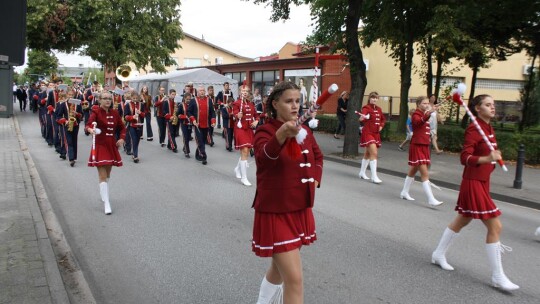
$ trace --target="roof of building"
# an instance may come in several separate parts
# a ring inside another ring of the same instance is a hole
[[[229,54],[236,57],[248,60],[252,60],[253,62],[253,58],[243,56],[230,51],[216,45],[209,42],[204,39],[199,38],[192,35],[184,32],[184,34],[185,36],[197,41],[205,44],[216,49]]]

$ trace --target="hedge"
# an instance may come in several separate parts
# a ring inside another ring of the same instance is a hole
[[[496,131],[496,135],[499,149],[501,149],[503,156],[505,160],[513,161],[517,160],[517,157],[519,145],[523,143],[525,146],[525,163],[531,165],[536,165],[540,164],[540,135],[524,133]],[[452,125],[445,125],[439,124],[438,129],[438,143],[440,148],[446,151],[458,153],[461,151],[464,134],[464,129],[458,126]],[[397,121],[388,121],[381,133],[381,139],[384,141],[393,141],[397,142],[404,140],[404,135],[396,133],[397,125]],[[334,133],[338,123],[337,117],[328,115],[318,115],[319,124],[318,131],[329,133]]]

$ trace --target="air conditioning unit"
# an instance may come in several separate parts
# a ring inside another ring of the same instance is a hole
[[[223,64],[223,57],[216,57],[215,60],[215,64],[218,65]]]
[[[523,72],[522,70],[523,75],[530,75],[530,71],[531,65],[527,64],[523,66]],[[538,68],[536,67],[533,68],[533,69],[535,73],[538,72]]]

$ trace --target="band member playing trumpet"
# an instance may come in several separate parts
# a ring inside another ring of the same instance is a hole
[[[227,102],[229,97],[234,98],[232,91],[229,88],[229,84],[228,82],[224,82],[223,87],[223,91],[220,91],[216,97],[215,107],[215,111],[216,110],[221,107],[225,106]],[[217,118],[217,128],[221,128],[221,111],[218,111]]]
[[[60,127],[60,133],[62,136],[62,141],[61,158],[65,159],[67,153],[70,164],[73,167],[77,158],[78,137],[79,125],[83,116],[81,105],[74,102],[75,92],[69,88],[67,94],[61,91],[59,95],[61,100],[57,107],[57,122]],[[67,95],[67,99],[63,98]]]
[[[183,100],[179,105],[176,114],[179,119],[182,133],[183,141],[183,151],[186,158],[190,158],[190,148],[189,144],[191,139],[192,130],[192,126],[188,118],[188,110],[189,104],[192,99],[191,93],[185,92],[183,96]]]
[[[188,108],[188,113],[189,119],[195,128],[196,141],[197,145],[196,155],[196,160],[201,161],[203,165],[207,165],[207,155],[205,151],[205,144],[208,133],[208,127],[215,127],[215,112],[211,101],[206,96],[205,88],[202,85],[198,87],[198,96],[194,99],[192,99]]]
[[[158,127],[159,137],[159,142],[162,148],[163,147],[165,146],[166,125],[166,122],[164,117],[162,105],[163,104],[163,100],[165,97],[165,88],[160,86],[159,91],[159,95],[155,96],[154,100],[154,104],[157,123]]]
[[[175,113],[177,112],[178,108],[174,100],[176,95],[176,90],[172,89],[169,90],[169,94],[168,98],[163,99],[162,109],[164,116],[164,118],[167,124],[167,137],[168,139],[167,148],[176,154],[178,152],[177,148],[176,139],[176,133],[178,122],[178,117]]]
[[[220,110],[223,121],[223,136],[225,140],[226,145],[226,149],[231,153],[233,149],[234,117],[232,105],[234,101],[233,97],[229,97],[227,101],[226,105],[222,106]]]
[[[248,157],[253,146],[254,130],[258,124],[258,116],[254,103],[249,99],[250,95],[249,88],[244,84],[241,88],[241,96],[233,105],[233,113],[236,120],[234,131],[235,148],[240,151],[241,155],[236,167],[235,170],[236,177],[241,179],[241,182],[246,186],[251,186],[251,184],[247,178]]]
[[[112,213],[109,199],[108,182],[111,174],[112,166],[122,167],[122,160],[117,147],[123,146],[126,133],[126,129],[118,112],[111,108],[113,96],[108,92],[104,91],[99,96],[100,106],[93,108],[85,130],[91,134],[95,134],[95,154],[91,154],[88,162],[88,166],[93,167],[97,167],[98,173],[101,199],[104,204],[105,214],[109,215]],[[117,131],[120,133],[120,139],[116,140],[115,135]],[[96,122],[95,130],[93,123]]]
[[[124,119],[127,125],[127,133],[132,145],[132,151],[133,153],[132,158],[135,163],[139,163],[138,149],[143,130],[144,121],[146,109],[146,105],[140,101],[140,96],[135,92],[131,92],[131,102],[127,103],[124,107]]]
[[[149,93],[148,88],[147,86],[143,86],[140,92],[140,96],[141,102],[145,104],[145,119],[146,127],[147,141],[153,141],[153,132],[151,122],[151,114],[152,102],[152,98]]]

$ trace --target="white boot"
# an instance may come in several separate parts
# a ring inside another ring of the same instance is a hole
[[[267,280],[265,275],[261,284],[258,300],[257,300],[256,304],[269,304],[274,303],[273,300],[275,300],[276,296],[279,296],[279,291],[282,285],[281,284],[277,285],[275,285],[271,283]]]
[[[102,200],[104,203],[105,214],[109,215],[112,213],[110,204],[109,199],[108,187],[108,183],[104,182],[101,182],[100,185],[100,193]]]
[[[369,179],[369,178],[366,174],[366,170],[369,163],[369,160],[367,159],[362,159],[361,164],[361,168],[359,173],[359,177],[363,179]]]
[[[430,206],[437,206],[443,204],[443,202],[441,201],[436,200],[433,194],[431,189],[431,185],[429,180],[422,182],[423,189],[426,194],[427,198],[428,198],[428,202]]]
[[[540,227],[538,227],[535,232],[535,236],[540,236]]]
[[[409,193],[410,187],[411,185],[414,181],[414,177],[412,177],[406,176],[403,188],[400,194],[400,197],[403,199],[411,201],[412,201],[416,200],[410,196]]]
[[[369,162],[371,174],[371,181],[374,183],[378,184],[382,183],[382,180],[379,179],[377,173],[377,160],[371,160]]]
[[[499,242],[494,243],[490,243],[486,244],[486,249],[488,257],[489,262],[492,269],[492,282],[493,286],[502,290],[509,291],[515,290],[519,289],[519,286],[513,283],[508,279],[504,273],[502,266],[501,254],[504,250],[511,251],[511,248],[503,245]]]
[[[443,233],[443,234],[436,249],[432,254],[432,263],[440,266],[442,269],[451,271],[455,269],[451,265],[447,263],[446,257],[445,255],[447,250],[455,237],[456,237],[460,234],[453,231],[447,227]]]
[[[238,179],[242,178],[240,168],[241,158],[239,158],[238,162],[234,170],[235,172],[236,178],[238,178]]]
[[[251,186],[251,183],[248,181],[247,176],[247,169],[248,163],[247,165],[247,160],[243,160],[241,161],[240,162],[241,180],[242,183],[246,186]]]

